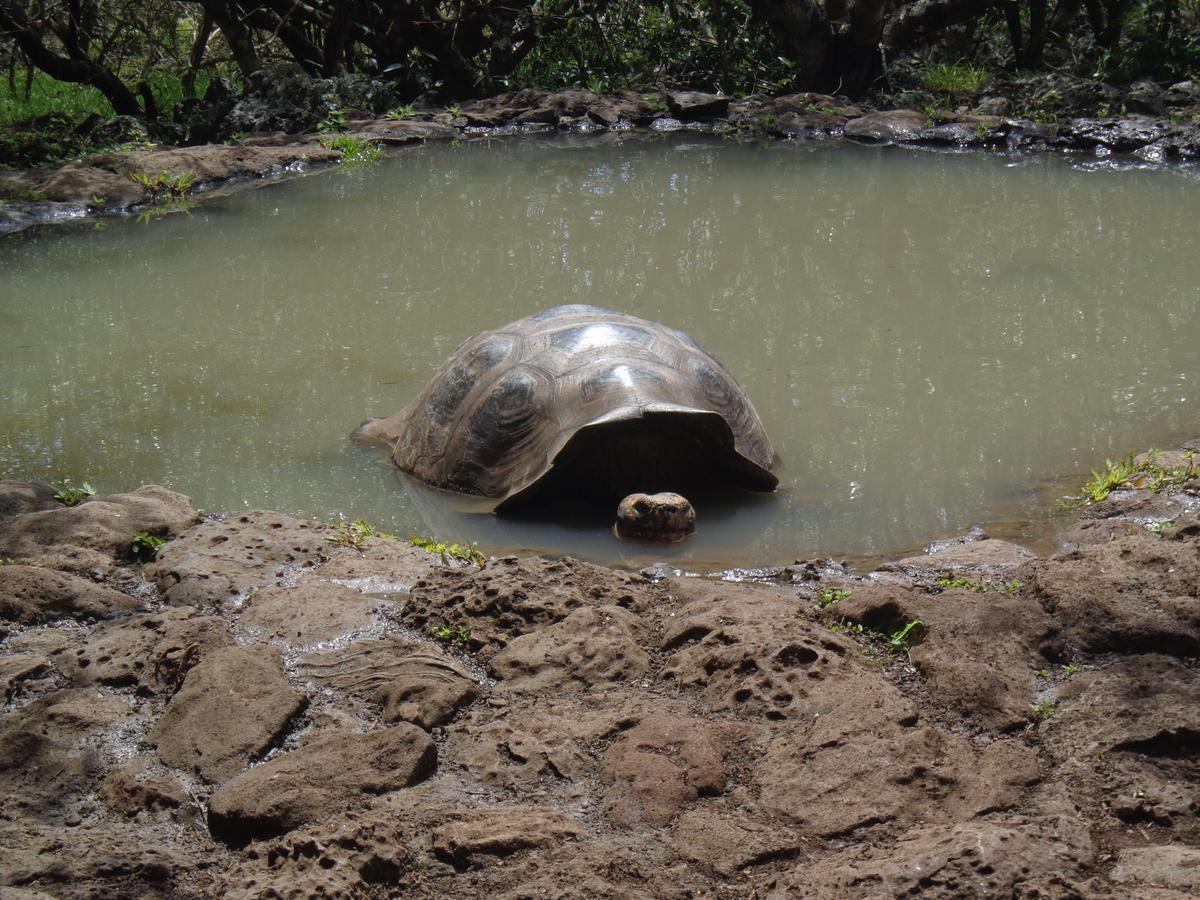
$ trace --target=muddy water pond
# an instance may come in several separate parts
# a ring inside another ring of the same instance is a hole
[[[410,149],[368,171],[324,173],[261,191],[237,194],[161,220],[25,234],[0,241],[0,477],[89,480],[102,492],[154,481],[185,492],[208,511],[269,507],[299,515],[363,517],[389,529],[478,542],[488,552],[519,548],[635,565],[663,557],[699,570],[828,554],[876,558],[985,521],[1033,519],[1046,506],[1038,482],[1083,473],[1099,458],[1200,433],[1200,184],[1181,170],[1115,170],[1045,157],[953,156],[842,146],[748,145],[696,137],[645,138],[487,140]],[[403,483],[382,452],[347,441],[359,421],[406,405],[460,340],[475,332],[566,301],[609,306],[686,330],[716,354],[743,381],[783,460],[781,491],[772,496],[698,499],[699,531],[686,546],[644,551],[619,544],[596,517],[564,510],[554,524],[481,515]]]

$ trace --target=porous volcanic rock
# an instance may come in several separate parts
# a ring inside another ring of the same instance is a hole
[[[464,667],[446,652],[429,642],[415,642],[392,637],[356,641],[345,647],[307,653],[299,662],[298,673],[317,685],[360,697],[382,706],[382,715],[385,722],[408,721],[427,729],[449,722],[458,710],[475,701],[483,691]]]
[[[567,558],[551,561],[529,558],[505,557],[489,560],[483,568],[441,569],[416,583],[405,606],[401,621],[423,632],[434,626],[466,626],[470,635],[470,648],[486,659],[520,635],[563,619],[574,610],[583,607],[616,606],[636,612],[646,608],[650,601],[649,584],[642,578]]]
[[[35,653],[10,653],[0,656],[0,702],[7,702],[42,682],[51,681],[53,677],[49,657]]]
[[[44,622],[62,618],[85,620],[105,619],[128,613],[143,607],[142,602],[126,594],[111,589],[84,578],[50,569],[17,564],[0,566],[0,620],[28,624]]]
[[[643,676],[650,669],[650,657],[638,644],[639,635],[645,642],[649,637],[645,624],[635,615],[617,606],[578,608],[561,621],[514,639],[489,662],[489,672],[501,681],[500,688],[510,692],[602,688]]]
[[[156,774],[144,763],[136,762],[114,769],[102,783],[101,794],[105,803],[110,808],[131,818],[145,811],[177,808],[184,805],[187,800],[187,794],[178,779],[168,774]]]
[[[238,619],[239,631],[263,640],[279,642],[289,646],[300,647],[365,631],[379,622],[375,611],[385,603],[338,584],[324,582],[310,582],[287,588],[271,588],[255,593],[245,604]]]
[[[1001,578],[1010,576],[1035,557],[1032,551],[1013,543],[991,538],[981,540],[940,545],[934,552],[918,556],[907,557],[881,565],[878,571],[899,573],[909,578],[934,578],[947,575]]]
[[[87,795],[104,774],[108,760],[102,744],[105,734],[135,716],[137,711],[123,698],[99,695],[93,690],[61,690],[37,699],[0,719],[0,818],[22,817],[40,822],[61,824],[67,817],[76,816]]]
[[[692,91],[667,91],[662,94],[672,115],[682,120],[701,118],[718,118],[727,115],[731,98],[721,95]]]
[[[452,815],[455,820],[435,829],[432,835],[432,848],[435,855],[458,868],[464,868],[474,857],[485,856],[501,857],[525,850],[547,847],[579,836],[584,830],[579,822],[558,810],[532,806],[512,806],[507,807],[466,810]]]
[[[0,557],[9,557],[21,562],[88,574],[108,574],[119,560],[131,558],[131,539],[139,531],[167,538],[182,532],[199,518],[187,497],[155,485],[146,485],[132,492],[93,497],[74,506],[31,512],[0,521]]]
[[[319,822],[361,804],[366,797],[402,789],[428,776],[437,761],[437,749],[428,735],[415,725],[402,724],[371,732],[333,734],[246,771],[224,785],[209,801],[209,825],[215,837],[237,845],[249,840],[283,834],[305,824]]]
[[[221,520],[202,523],[185,533],[162,550],[147,571],[167,601],[176,605],[217,606],[252,589],[277,583],[289,574],[306,566],[311,567],[324,560],[333,546],[325,539],[334,533],[332,529],[315,521],[299,519],[273,512],[253,511]]]
[[[414,862],[414,857],[394,816],[370,812],[360,816],[352,815],[327,823],[303,827],[283,836],[255,843],[244,853],[244,858],[221,877],[218,895],[229,900],[259,900],[264,897],[293,899],[359,897],[372,890],[400,890]]]
[[[910,110],[892,110],[888,111],[871,112],[850,121],[845,125],[844,133],[846,137],[870,143],[896,143],[914,140],[926,126],[926,118],[923,114]]]
[[[221,618],[204,614],[192,608],[180,608],[135,615],[100,625],[84,637],[81,642],[69,641],[50,653],[54,665],[75,683],[84,685],[99,684],[117,687],[133,686],[143,693],[172,693],[179,688],[188,669],[214,650],[233,643],[228,624]]]
[[[675,822],[669,840],[676,851],[702,869],[726,878],[746,870],[793,858],[803,851],[806,839],[793,828],[772,823],[770,813],[742,802],[718,809],[711,803],[685,810]]]
[[[1179,891],[1179,897],[1195,896],[1195,892],[1200,891],[1200,848],[1180,845],[1154,845],[1125,849],[1120,852],[1113,873],[1113,880],[1132,887],[1149,885]]]
[[[1028,579],[1034,595],[1048,612],[1062,622],[1068,643],[1087,653],[1118,652],[1161,652],[1184,656],[1200,655],[1200,546],[1196,541],[1174,540],[1140,529],[1103,544],[1082,547],[1030,565]]]
[[[54,509],[62,505],[55,498],[55,489],[48,484],[15,480],[0,479],[0,522],[25,513]]]
[[[219,647],[211,651],[191,670],[147,739],[156,746],[162,762],[214,783],[231,778],[275,743],[294,717],[306,706],[306,696],[292,688],[282,675],[280,650],[269,645]]]

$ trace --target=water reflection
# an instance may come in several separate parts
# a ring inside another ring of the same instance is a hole
[[[189,492],[207,509],[270,507],[305,515],[360,515],[398,531],[426,528],[414,499],[379,455],[350,446],[345,437],[364,417],[394,412],[416,395],[442,360],[469,334],[566,301],[610,306],[686,330],[721,358],[745,385],[783,460],[786,491],[770,501],[701,516],[698,539],[674,551],[699,563],[776,562],[825,552],[871,554],[909,546],[987,518],[1031,513],[1035,503],[1025,485],[1049,473],[1078,471],[1146,442],[1166,444],[1200,431],[1195,387],[1200,339],[1200,260],[1193,249],[1197,184],[1161,171],[1081,171],[1054,159],[1032,159],[1014,168],[1001,158],[704,141],[688,135],[638,141],[611,136],[418,148],[367,173],[326,175],[227,199],[146,225],[118,223],[101,232],[22,235],[0,244],[0,473],[20,477],[85,477],[106,491],[154,480]],[[447,522],[444,537],[551,550],[577,546],[567,534],[591,533],[577,551],[601,560],[623,558],[605,523],[544,529],[477,516]]]

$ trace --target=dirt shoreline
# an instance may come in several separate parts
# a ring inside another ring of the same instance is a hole
[[[926,150],[975,151],[1015,154],[1046,153],[1141,166],[1192,165],[1200,163],[1200,126],[1147,115],[1066,118],[1049,124],[1022,118],[946,111],[874,110],[843,97],[808,93],[741,101],[692,91],[666,91],[653,96],[627,92],[603,95],[576,89],[553,92],[526,90],[446,108],[417,111],[405,119],[385,118],[349,111],[343,130],[365,142],[393,147],[416,142],[559,132],[582,134],[699,132],[737,139],[834,142],[843,141]],[[0,170],[0,197],[18,198],[0,205],[0,236],[34,226],[141,213],[157,214],[173,207],[131,175],[196,176],[188,200],[200,201],[214,193],[263,186],[337,163],[342,153],[324,145],[330,135],[275,133],[251,134],[231,143],[99,153],[64,165],[22,170]]]
[[[754,583],[621,572],[568,559],[492,558],[481,566],[441,557],[389,538],[267,511],[200,518],[185,496],[153,486],[64,506],[47,485],[0,480],[0,879],[4,899],[58,897],[899,897],[1180,898],[1200,889],[1200,455],[1174,450],[1068,522],[1051,556],[976,534],[858,575],[831,561],[796,563]],[[167,538],[154,560],[136,561],[135,535]]]

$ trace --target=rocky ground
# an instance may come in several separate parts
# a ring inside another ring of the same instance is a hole
[[[462,139],[566,131],[579,134],[693,131],[740,139],[779,139],[791,141],[849,141],[927,149],[1020,153],[1054,151],[1086,158],[1125,158],[1135,165],[1200,164],[1200,82],[1182,82],[1166,90],[1145,82],[1142,90],[1121,91],[1093,82],[1073,82],[1012,90],[1029,100],[1021,110],[1005,97],[983,97],[974,107],[876,110],[845,97],[806,93],[738,100],[690,91],[601,94],[579,89],[551,92],[526,90],[446,108],[406,110],[403,118],[381,117],[362,110],[339,112],[338,129],[368,144],[399,145],[435,139]],[[220,130],[209,124],[201,134],[228,142],[182,146],[154,145],[147,138],[130,149],[95,154],[63,165],[0,171],[0,235],[35,225],[100,216],[171,210],[180,200],[135,177],[195,177],[188,198],[279,181],[340,160],[343,152],[330,146],[332,134],[317,132],[311,114],[250,99],[237,102],[227,97]],[[148,134],[136,120],[115,120],[100,126],[115,134]]]
[[[478,567],[357,530],[267,512],[200,518],[186,497],[153,485],[65,507],[45,484],[0,483],[0,897],[741,897],[1136,897],[1183,900],[1200,886],[1200,458],[1177,451],[1064,522],[1059,552],[1046,559],[977,531],[861,576],[827,560],[759,571],[757,582],[615,571],[568,559],[494,558]],[[149,563],[145,537],[169,539]]]

